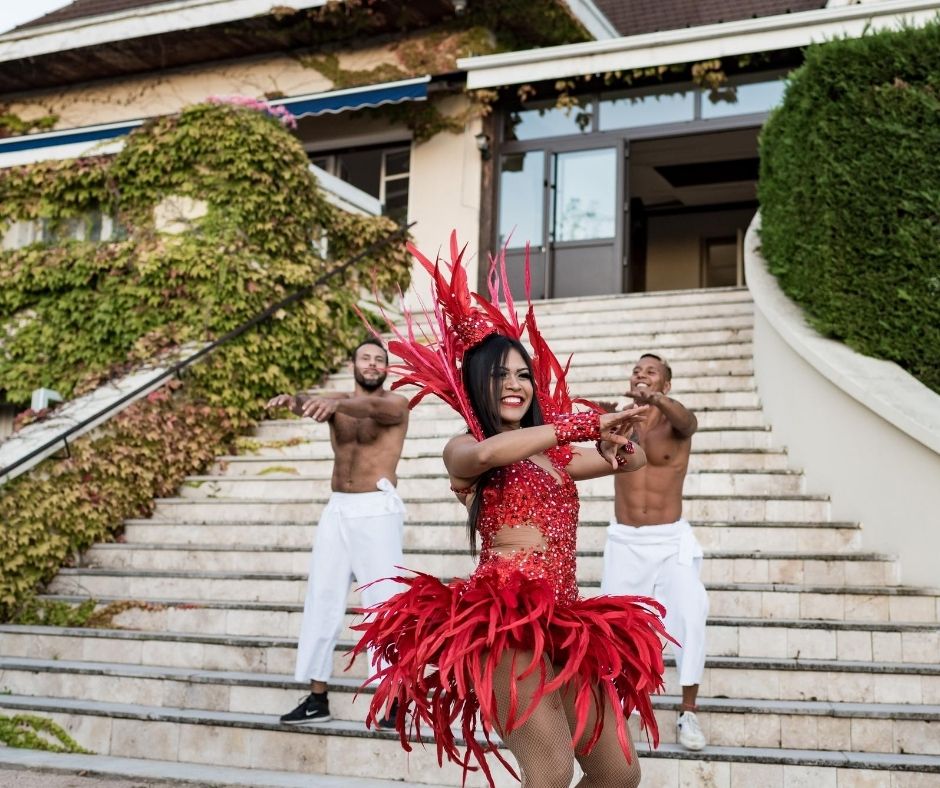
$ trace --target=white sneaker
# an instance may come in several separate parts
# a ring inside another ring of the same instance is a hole
[[[677,719],[677,742],[687,749],[693,751],[698,751],[703,749],[707,743],[706,737],[703,733],[695,713],[691,711],[685,711],[680,713]]]

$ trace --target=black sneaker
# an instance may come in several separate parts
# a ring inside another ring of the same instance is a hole
[[[397,725],[398,711],[398,700],[394,699],[388,714],[376,722],[377,728],[384,729],[396,729]]]
[[[312,693],[302,700],[298,706],[290,712],[280,717],[280,723],[290,725],[306,725],[327,722],[332,719],[326,692],[319,694]]]

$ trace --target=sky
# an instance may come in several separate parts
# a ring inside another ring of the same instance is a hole
[[[6,32],[18,25],[36,18],[44,14],[70,4],[71,0],[0,0],[0,33]]]

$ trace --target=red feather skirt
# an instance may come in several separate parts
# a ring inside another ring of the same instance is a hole
[[[515,775],[491,738],[496,726],[493,670],[506,652],[533,652],[532,663],[514,665],[513,675],[541,677],[535,697],[520,704],[513,693],[507,714],[500,708],[508,732],[521,726],[534,711],[540,697],[568,685],[575,693],[577,724],[572,740],[580,741],[593,706],[605,692],[615,708],[624,711],[616,717],[618,736],[626,757],[630,758],[625,719],[636,709],[654,746],[658,745],[658,731],[649,695],[663,689],[663,639],[670,639],[662,625],[663,606],[647,597],[608,596],[580,599],[568,606],[556,603],[552,587],[545,579],[530,579],[517,570],[507,580],[485,573],[444,583],[427,574],[395,578],[405,589],[385,602],[363,611],[366,620],[354,628],[363,633],[350,658],[374,648],[373,675],[367,683],[378,682],[365,723],[371,727],[398,701],[397,729],[405,751],[428,730],[433,736],[440,765],[445,756],[467,771],[481,769],[492,786],[493,778],[485,757],[490,753]],[[603,721],[599,716],[585,748],[588,752],[597,741]],[[545,674],[545,659],[555,667],[554,677]]]

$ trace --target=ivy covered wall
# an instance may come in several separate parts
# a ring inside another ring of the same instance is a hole
[[[9,400],[25,404],[33,388],[50,386],[69,398],[167,349],[216,338],[396,228],[388,219],[349,215],[332,207],[318,190],[300,145],[272,116],[247,108],[204,103],[152,122],[133,133],[117,157],[46,163],[0,172],[0,225],[27,220],[43,222],[47,238],[76,221],[93,222],[101,214],[112,217],[118,231],[114,240],[41,243],[0,253],[0,385]],[[174,397],[158,394],[132,407],[97,437],[81,441],[68,461],[51,461],[0,489],[0,616],[11,616],[37,584],[49,579],[72,553],[115,533],[124,518],[146,514],[154,494],[170,490],[210,460],[274,393],[314,384],[341,361],[365,333],[352,308],[364,286],[391,292],[408,284],[409,263],[402,243],[365,259],[339,281],[239,338],[190,370]],[[159,231],[154,212],[170,198],[205,205],[205,212],[178,235]],[[328,237],[332,264],[319,255],[324,234]]]

